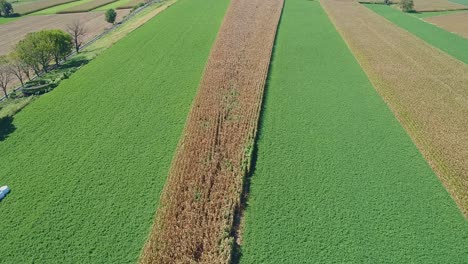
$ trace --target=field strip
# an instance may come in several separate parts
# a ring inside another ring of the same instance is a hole
[[[125,26],[119,27],[111,32],[107,35],[102,38],[98,41],[85,48],[84,52],[89,51],[92,53],[96,52],[96,50],[104,50],[106,49],[124,37],[131,32],[143,25],[155,16],[162,12],[174,4],[178,0],[167,0],[159,3],[157,7],[152,10],[146,11],[146,10],[134,17],[129,20],[125,22]]]
[[[0,152],[4,155],[0,164],[0,183],[9,185],[12,191],[6,199],[0,202],[0,230],[8,243],[0,243],[1,263],[136,263],[151,227],[159,197],[164,185],[170,165],[210,52],[229,2],[225,0],[180,0],[169,8],[121,40],[59,85],[53,92],[43,95],[14,116],[11,125],[14,131],[4,140],[0,141]]]
[[[468,89],[468,66],[435,48],[376,14],[361,5],[350,2],[340,2],[328,0],[324,2],[334,22],[378,91],[383,97],[433,168],[465,215],[468,213],[468,133]],[[342,18],[346,15],[353,15],[353,18]]]
[[[462,26],[468,21],[468,12],[463,12],[465,13],[448,14],[448,15],[425,18],[426,21],[446,30],[449,32],[452,32],[457,34],[463,37],[468,40],[468,30],[466,26]]]
[[[257,128],[258,119],[275,35],[283,4],[283,0],[233,0],[228,10],[207,64],[197,95],[186,123],[185,130],[172,164],[167,183],[163,192],[153,228],[142,256],[141,263],[226,263],[230,262],[233,240],[232,230],[235,211],[239,209],[243,180],[250,167],[250,160]]]
[[[370,9],[400,27],[415,35],[435,47],[451,55],[455,58],[468,64],[468,40],[458,35],[451,33],[432,24],[426,22],[416,17],[383,5],[365,5]]]
[[[62,4],[48,8],[32,13],[31,15],[44,15],[55,14],[63,10],[65,10],[69,8],[81,5],[85,3],[91,2],[95,0],[79,0],[77,1],[70,2],[63,4]]]
[[[83,40],[87,41],[103,32],[105,28],[109,27],[109,23],[106,22],[104,18],[104,12],[86,12],[88,13],[70,14],[50,15],[32,16],[28,16],[4,25],[0,26],[0,34],[3,38],[0,38],[0,55],[5,55],[11,52],[16,44],[28,33],[48,29],[58,29],[65,30],[67,29],[67,25],[78,19],[78,20],[82,21],[87,30]],[[117,21],[120,21],[123,17],[129,13],[129,10],[117,10]]]
[[[14,7],[14,12],[19,14],[24,15],[39,11],[45,9],[51,8],[52,7],[57,6],[76,1],[79,1],[77,0],[45,0],[43,1],[36,1],[15,6]]]
[[[57,12],[59,14],[74,13],[87,12],[98,8],[115,2],[118,0],[94,0],[90,2],[85,2],[79,5],[68,8]]]
[[[250,193],[245,219],[240,263],[280,263],[284,264],[309,263],[464,263],[468,256],[468,224],[432,170],[368,79],[366,75],[317,1],[287,0],[285,4],[275,46],[259,131],[258,150],[255,171],[251,178]],[[357,19],[355,15],[344,15]]]

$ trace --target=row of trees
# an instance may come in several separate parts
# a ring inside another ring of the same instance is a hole
[[[33,71],[37,76],[42,72],[48,73],[52,61],[57,65],[69,55],[74,48],[78,52],[82,45],[83,36],[86,34],[86,30],[79,21],[76,21],[67,26],[68,33],[61,30],[44,30],[27,34],[24,39],[20,41],[9,55],[5,56],[0,56],[0,87],[7,98],[7,88],[15,76],[23,86],[26,79],[30,80],[30,75]]]

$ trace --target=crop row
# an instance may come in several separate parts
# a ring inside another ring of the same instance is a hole
[[[173,162],[151,234],[142,258],[142,263],[228,263],[231,256],[232,243],[234,238],[231,233],[235,211],[239,210],[243,179],[250,168],[250,162],[268,68],[277,27],[283,4],[283,0],[238,0],[231,3],[210,56],[195,100],[188,118],[183,137]]]
[[[251,180],[249,200],[245,216],[241,263],[411,263],[464,263],[468,256],[468,224],[416,147],[375,89],[320,5],[319,1],[287,0],[285,5],[275,47],[259,135],[256,168]],[[390,22],[385,28],[376,25],[386,20],[378,16],[360,14],[359,4],[352,0],[346,1],[327,0],[326,6],[334,20],[340,20],[338,29],[350,44],[350,38],[361,40],[366,44],[355,50],[356,45],[350,45],[355,54],[366,54],[369,49],[377,55],[386,53],[393,48],[380,44],[403,41],[406,37],[393,35]],[[374,68],[393,70],[404,68],[404,64],[390,64],[392,56],[376,57]],[[420,48],[425,45],[408,43],[396,49],[400,53],[411,47]],[[403,77],[392,72],[384,75],[399,82]],[[413,85],[405,85],[402,89],[411,90]],[[369,37],[379,33],[380,38]],[[353,27],[361,31],[349,30]]]
[[[335,20],[338,26],[342,31],[353,49],[357,51],[365,69],[369,74],[377,89],[383,96],[402,124],[406,128],[418,147],[434,169],[441,180],[465,214],[468,215],[468,134],[464,132],[468,130],[468,106],[465,102],[468,98],[468,65],[433,47],[427,43],[362,6],[349,4],[349,13],[344,11],[338,12],[338,7],[327,2],[334,17],[341,17]],[[342,17],[356,14],[368,21],[372,21],[373,28],[370,34],[367,25],[361,24],[350,25],[353,21],[346,20]],[[373,44],[369,44],[378,39],[386,39]],[[419,19],[409,17],[410,21]],[[458,47],[466,51],[467,47]],[[436,33],[433,38],[439,37]]]
[[[87,12],[95,9],[100,7],[117,1],[118,0],[95,0],[90,2],[86,2],[80,5],[74,6],[64,10],[57,12],[59,14],[74,13]]]
[[[20,4],[21,5],[14,6],[14,12],[23,15],[28,14],[45,9],[64,4],[77,1],[79,0],[45,0],[43,1],[35,1],[30,3]]]
[[[10,133],[0,140],[2,159],[0,166],[0,184],[11,186],[10,196],[0,202],[0,231],[7,242],[0,243],[1,263],[135,263],[148,235],[161,191],[164,185],[173,155],[192,101],[195,96],[209,54],[228,4],[227,0],[179,0],[178,2],[118,42],[57,87],[54,91],[37,99],[9,120]],[[185,41],[180,41],[182,35]]]

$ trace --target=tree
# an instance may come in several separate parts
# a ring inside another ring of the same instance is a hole
[[[401,0],[400,5],[401,8],[403,12],[413,12],[414,10],[414,4],[413,0]]]
[[[105,18],[106,22],[113,24],[114,24],[115,20],[116,20],[117,14],[114,9],[110,9],[108,10],[107,10],[105,14]]]
[[[0,16],[9,17],[13,14],[14,11],[12,6],[11,3],[10,3],[5,0],[0,0]]]
[[[17,52],[11,52],[8,57],[10,69],[12,74],[17,77],[23,87],[24,84],[24,76],[28,77],[29,80],[29,68],[26,64],[26,63],[21,60]]]
[[[71,24],[67,25],[67,31],[72,37],[72,38],[76,52],[78,53],[82,45],[84,35],[86,34],[86,30],[85,28],[79,20],[74,20]]]
[[[51,30],[47,31],[48,36],[47,36],[52,42],[53,46],[52,50],[52,54],[56,63],[56,65],[59,65],[60,60],[65,60],[67,55],[70,54],[73,47],[72,40],[72,36],[65,32],[61,30]]]
[[[52,59],[52,55],[54,47],[53,42],[46,31],[40,31],[38,32],[28,33],[25,38],[18,43],[15,49],[22,61],[23,61],[34,70],[37,75],[39,75],[41,66],[43,71],[48,72],[48,67]]]
[[[72,37],[66,33],[60,30],[42,30],[44,31],[35,32],[27,34],[25,38],[16,45],[15,51],[20,59],[33,70],[38,76],[42,67],[43,72],[48,72],[48,68],[52,60],[55,59],[56,63],[65,58],[70,52],[72,48]]]
[[[12,79],[12,75],[11,71],[9,67],[7,58],[5,56],[1,56],[3,57],[0,57],[0,87],[3,91],[4,94],[8,99],[7,88],[9,84]]]

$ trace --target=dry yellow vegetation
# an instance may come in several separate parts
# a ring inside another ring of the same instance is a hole
[[[465,215],[468,215],[468,90],[468,66],[443,52],[435,48],[354,1],[321,0],[325,9],[377,90],[387,103],[446,187]]]
[[[198,92],[187,121],[184,133],[174,158],[152,231],[142,256],[141,263],[229,263],[234,240],[233,227],[235,212],[240,211],[240,201],[244,177],[250,168],[250,160],[257,129],[259,114],[276,31],[284,0],[233,0],[227,12],[210,55]]]

